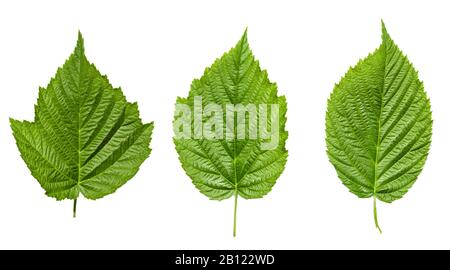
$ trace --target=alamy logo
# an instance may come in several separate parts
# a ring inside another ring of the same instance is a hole
[[[176,139],[189,139],[224,140],[230,141],[237,140],[261,140],[261,150],[272,150],[277,148],[279,143],[279,128],[280,112],[278,104],[227,104],[223,105],[212,103],[207,104],[203,107],[203,101],[201,96],[194,96],[193,109],[187,104],[176,103],[175,120],[173,123],[173,127]]]

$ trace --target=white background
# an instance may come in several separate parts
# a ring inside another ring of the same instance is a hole
[[[448,79],[450,75],[450,4],[445,1],[261,1],[92,1],[1,1],[0,9],[0,248],[5,249],[119,249],[345,249],[450,248],[450,183],[448,173],[450,95]],[[44,87],[74,49],[78,29],[84,36],[87,56],[116,87],[120,85],[129,101],[137,101],[144,122],[155,121],[155,128],[151,145],[153,151],[134,178],[115,193],[97,201],[79,199],[77,219],[72,218],[72,200],[59,202],[46,196],[21,159],[10,130],[8,118],[33,120],[39,85]],[[197,191],[180,166],[172,140],[172,121],[176,96],[187,96],[191,81],[201,76],[206,68],[239,40],[246,26],[250,45],[271,80],[278,84],[279,93],[287,96],[288,106],[289,157],[286,168],[271,193],[262,199],[252,200],[239,199],[237,239],[232,238],[233,200],[211,201]],[[324,123],[327,97],[349,67],[375,49],[381,42],[381,18],[385,21],[389,33],[415,66],[431,100],[434,121],[431,151],[422,174],[404,198],[391,204],[378,203],[379,221],[384,232],[381,236],[375,228],[372,211],[372,199],[359,199],[343,186],[326,157]]]

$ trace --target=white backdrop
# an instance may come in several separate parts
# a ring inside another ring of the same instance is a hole
[[[450,248],[450,183],[448,174],[450,95],[448,79],[450,75],[450,5],[448,1],[282,1],[209,1],[18,1],[0,2],[0,139],[2,143],[0,159],[0,248],[104,249],[275,249]],[[135,177],[115,193],[97,201],[79,199],[76,219],[72,219],[72,200],[59,202],[46,196],[21,159],[10,130],[8,118],[32,120],[39,86],[45,86],[74,49],[78,29],[84,34],[87,56],[116,87],[121,86],[128,101],[137,101],[144,122],[156,121],[151,145],[153,152]],[[219,202],[210,200],[198,192],[180,166],[172,140],[172,121],[176,96],[187,96],[191,81],[201,76],[205,68],[237,42],[247,26],[250,45],[271,80],[278,84],[280,94],[286,95],[288,103],[288,143],[289,156],[286,168],[271,193],[262,199],[239,201],[237,239],[232,238],[233,200]],[[338,178],[325,153],[325,120],[326,101],[334,86],[351,66],[379,46],[381,39],[381,18],[385,21],[389,33],[415,66],[431,100],[434,121],[431,151],[422,174],[404,198],[391,204],[378,203],[379,221],[384,232],[381,236],[375,228],[372,211],[372,199],[359,199],[348,191]]]

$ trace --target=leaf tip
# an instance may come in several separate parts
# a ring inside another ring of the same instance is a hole
[[[77,43],[75,50],[76,53],[82,53],[83,55],[84,51],[84,40],[80,30],[78,30],[78,34]]]
[[[383,42],[388,41],[386,40],[390,40],[390,35],[388,33],[384,22],[382,18],[381,20],[382,34],[382,38]]]
[[[247,39],[248,27],[246,27],[242,36],[240,42],[245,43],[247,43]]]

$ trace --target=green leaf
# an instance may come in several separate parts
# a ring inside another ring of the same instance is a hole
[[[382,43],[380,47],[350,70],[335,87],[328,101],[328,108],[326,116],[326,135],[327,151],[329,159],[336,169],[338,176],[349,190],[361,198],[368,198],[373,197],[373,205],[375,225],[381,231],[377,221],[376,204],[377,199],[389,203],[401,198],[413,184],[422,170],[427,157],[431,141],[432,123],[430,103],[416,70],[390,37],[382,22]]]
[[[40,88],[38,100],[35,109],[35,122],[9,120],[21,155],[31,172],[49,196],[58,200],[69,199],[74,200],[73,216],[76,214],[76,203],[80,193],[89,199],[98,199],[114,192],[136,174],[141,164],[150,154],[149,144],[154,123],[143,124],[139,116],[137,104],[127,102],[120,88],[113,88],[106,77],[101,75],[94,65],[89,63],[84,53],[84,41],[79,32],[77,46],[73,53],[52,79],[46,88]]]
[[[193,81],[188,98],[177,98],[177,110],[175,114],[174,127],[175,136],[174,141],[182,166],[198,190],[212,200],[223,200],[234,196],[235,203],[234,216],[234,237],[236,234],[236,212],[238,196],[247,199],[260,198],[269,193],[284,169],[288,154],[285,145],[288,134],[285,129],[286,100],[284,96],[277,96],[277,85],[270,82],[266,71],[260,69],[259,63],[254,57],[249,47],[247,39],[247,30],[235,47],[214,62],[211,67],[206,69],[202,77]],[[250,121],[250,114],[240,118],[237,113],[232,112],[227,119],[227,107],[231,105],[254,106],[258,108],[258,112],[254,122]],[[220,120],[227,122],[221,126],[215,126],[216,137],[210,138],[204,136],[205,128],[202,124],[207,124],[211,119]],[[259,129],[257,138],[250,136],[250,129],[256,130],[266,124],[271,127],[272,134],[277,133],[272,139],[267,139]],[[195,117],[196,109],[204,110],[213,104],[223,112],[216,112],[213,116],[205,114],[200,114],[200,121],[191,120]],[[185,137],[177,136],[179,121],[190,114],[186,119],[187,125],[186,132],[191,134]],[[278,108],[278,113],[271,109],[267,114],[267,119],[265,123],[259,105],[263,108]],[[244,138],[238,136],[243,124],[247,127]],[[187,113],[183,114],[178,111],[178,106],[187,107]],[[202,102],[199,108],[195,106],[196,99],[202,98]],[[259,122],[256,125],[249,124]]]

